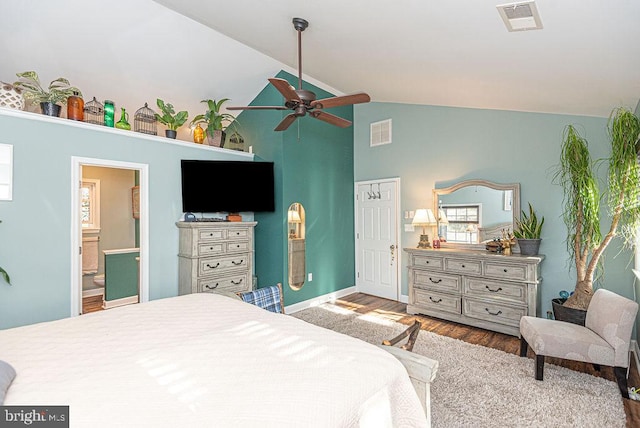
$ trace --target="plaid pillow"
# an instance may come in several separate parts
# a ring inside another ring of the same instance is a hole
[[[280,297],[280,288],[277,286],[268,286],[253,291],[241,293],[240,296],[243,301],[255,305],[272,312],[283,313]]]

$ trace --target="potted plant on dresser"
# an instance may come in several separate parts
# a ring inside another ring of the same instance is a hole
[[[175,139],[177,135],[177,131],[186,121],[188,117],[188,111],[181,111],[176,113],[172,104],[166,103],[161,99],[157,98],[157,105],[162,114],[154,113],[157,120],[169,128],[164,131],[167,138]]]
[[[637,232],[640,225],[640,167],[637,160],[638,140],[640,136],[640,119],[627,109],[621,107],[613,110],[607,124],[609,138],[611,146],[608,158],[603,160],[608,164],[607,183],[603,191],[599,188],[596,172],[596,163],[591,159],[587,142],[571,124],[566,127],[561,148],[561,158],[554,177],[554,183],[562,185],[564,193],[563,219],[567,229],[567,249],[576,269],[576,282],[574,291],[562,306],[568,308],[586,312],[593,294],[594,275],[602,267],[601,258],[606,248],[616,236],[621,238],[624,247],[628,249],[635,245]],[[603,237],[601,229],[601,212],[606,211],[610,224]],[[600,201],[606,204],[606,208],[601,210]]]
[[[520,248],[520,254],[529,256],[538,254],[541,241],[541,233],[544,222],[544,217],[538,218],[530,202],[529,205],[529,212],[528,214],[523,210],[519,219],[518,218],[514,219],[516,227],[513,232]]]
[[[230,99],[224,98],[217,101],[212,99],[201,100],[201,102],[207,104],[207,109],[204,114],[200,114],[194,117],[189,126],[204,124],[206,125],[205,131],[207,136],[207,140],[210,145],[223,148],[226,136],[225,130],[229,123],[235,122],[235,117],[228,113],[221,113],[220,111],[224,103]]]
[[[81,97],[81,92],[78,88],[71,86],[69,81],[65,78],[60,77],[50,82],[49,86],[45,89],[41,84],[38,75],[35,71],[28,71],[16,74],[20,79],[13,84],[13,86],[22,90],[24,99],[39,104],[43,114],[58,117],[60,116],[61,104],[66,104],[68,98],[76,94]]]

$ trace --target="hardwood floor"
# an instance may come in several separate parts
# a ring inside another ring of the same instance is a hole
[[[83,314],[99,311],[103,310],[102,306],[103,302],[103,298],[102,294],[97,296],[87,297],[83,298]]]
[[[416,320],[422,322],[422,330],[430,331],[434,333],[462,340],[469,343],[481,345],[517,355],[519,355],[519,337],[512,336],[421,315],[410,315],[406,313],[406,304],[361,293],[355,293],[336,300],[335,305],[359,313],[373,314],[379,317],[410,325]],[[551,358],[547,358],[546,362],[578,371],[605,378],[615,382],[615,378],[612,367],[602,367],[601,372],[597,372],[592,365],[574,361]],[[640,402],[628,399],[623,399],[624,407],[627,418],[627,427],[640,427]],[[627,385],[636,387],[640,386],[640,377],[633,356]],[[529,359],[534,357],[529,349]]]

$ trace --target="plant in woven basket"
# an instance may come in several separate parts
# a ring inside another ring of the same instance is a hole
[[[77,92],[79,96],[83,96],[78,88],[71,86],[69,81],[65,78],[60,77],[50,82],[49,86],[46,88],[41,85],[38,75],[35,71],[25,71],[27,72],[17,73],[19,80],[14,82],[13,86],[19,88],[23,91],[23,95],[26,100],[36,103],[48,103],[57,104],[59,103],[66,104],[67,98]]]
[[[563,220],[567,228],[566,246],[570,257],[575,264],[576,272],[576,283],[574,292],[563,305],[575,309],[587,310],[593,293],[594,277],[603,270],[601,258],[605,250],[614,237],[620,237],[625,248],[635,248],[637,233],[640,227],[640,166],[637,160],[637,152],[640,135],[640,119],[627,109],[620,107],[612,111],[608,121],[608,132],[611,145],[609,157],[602,160],[608,163],[607,185],[602,191],[598,183],[596,171],[597,162],[591,160],[587,142],[571,124],[566,127],[561,149],[561,158],[554,177],[554,183],[562,185],[564,192]],[[601,231],[601,201],[606,204],[606,211],[610,221],[609,228],[603,238]]]

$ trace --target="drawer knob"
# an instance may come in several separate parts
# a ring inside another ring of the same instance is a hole
[[[231,282],[232,284],[237,285],[241,284],[243,281],[241,278],[240,280],[236,282],[237,281],[231,280]]]
[[[213,250],[214,248],[215,247],[210,247],[210,250]]]
[[[243,264],[244,260],[243,259],[238,262],[232,260],[232,264],[236,265],[240,265]]]
[[[487,308],[484,309],[491,315],[496,316],[497,316],[503,313],[501,312],[503,311],[499,310],[497,311],[499,312],[493,313]]]
[[[427,264],[431,263],[427,260],[427,261],[424,262]]]
[[[491,292],[497,292],[502,291],[502,288],[500,287],[496,289],[492,289],[487,285],[486,284],[485,288]]]
[[[434,300],[430,295],[429,298],[433,303],[439,303],[443,300],[441,298],[437,300]]]
[[[443,281],[441,280],[443,279],[439,279],[435,280],[433,278],[429,277],[429,279],[432,283],[437,284]]]
[[[508,271],[506,268],[502,270],[505,272],[506,274]]]
[[[218,267],[219,265],[220,267],[220,263],[218,262],[215,266],[209,265],[207,262],[206,267],[207,267],[211,269],[214,269]]]
[[[208,284],[205,285],[205,288],[212,290],[216,289],[218,287],[219,283],[216,283],[213,287]]]
[[[460,266],[463,268],[465,268],[465,265],[463,264]]]

